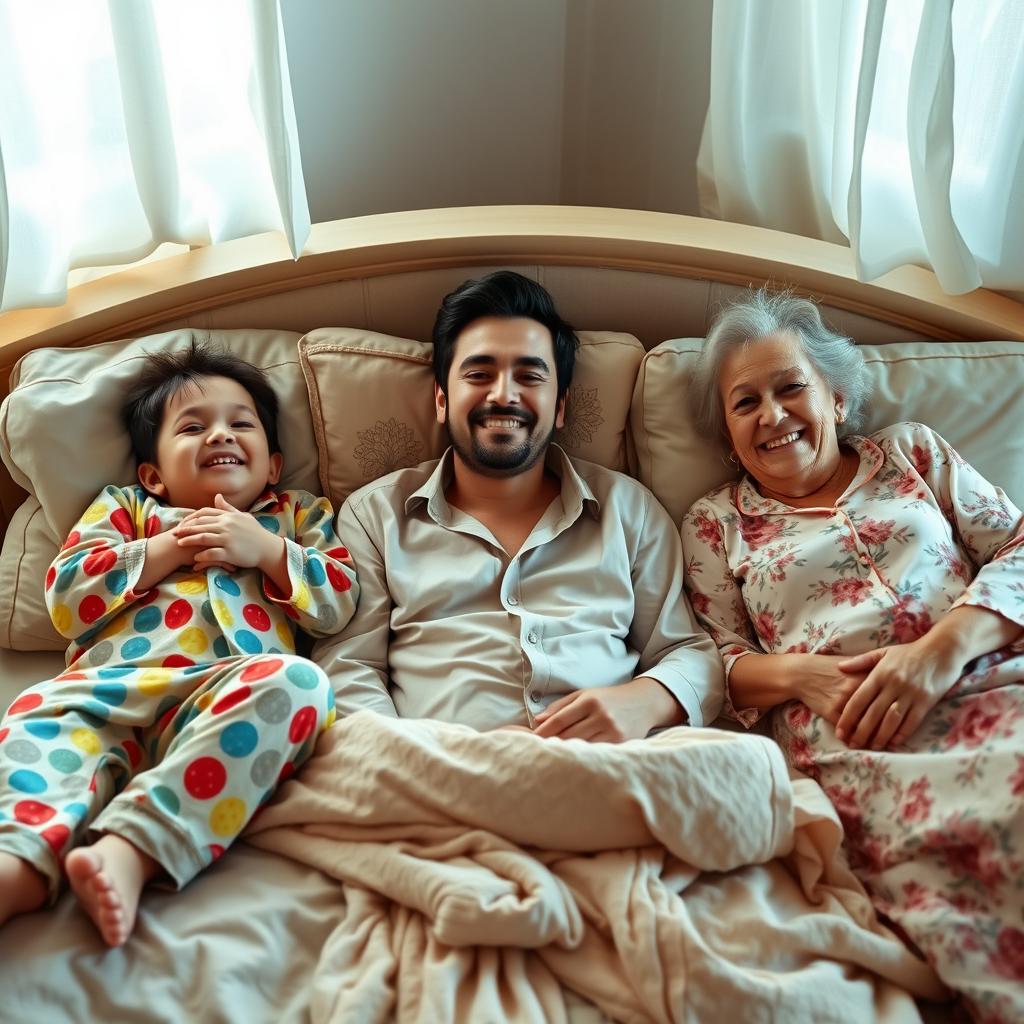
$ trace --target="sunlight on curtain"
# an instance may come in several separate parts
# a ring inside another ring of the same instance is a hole
[[[702,210],[707,215],[851,244],[860,277],[867,281],[908,262],[933,269],[946,292],[963,293],[981,285],[999,289],[1024,288],[1024,4],[1019,0],[840,0],[715,0],[712,35],[711,96],[698,165]]]
[[[278,0],[35,0],[0,0],[0,310],[63,303],[70,268],[125,263],[141,259],[166,242],[196,247],[269,230],[282,230],[296,258],[310,230]]]

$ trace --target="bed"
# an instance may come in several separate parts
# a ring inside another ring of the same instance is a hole
[[[0,315],[0,386],[7,397],[0,419],[0,513],[5,531],[0,579],[0,702],[6,706],[27,684],[55,675],[64,664],[59,639],[41,620],[39,586],[48,556],[100,485],[131,474],[126,441],[110,442],[112,402],[146,346],[179,344],[196,333],[225,342],[268,369],[286,407],[283,439],[292,482],[341,501],[352,488],[385,472],[435,455],[444,442],[431,418],[429,350],[425,343],[440,297],[468,277],[506,266],[536,278],[550,290],[567,320],[586,334],[561,441],[571,453],[631,473],[652,489],[678,522],[690,502],[728,475],[727,465],[696,436],[681,398],[685,376],[715,309],[743,289],[768,282],[820,300],[830,321],[864,346],[877,388],[869,428],[898,419],[920,419],[934,426],[1019,504],[1024,503],[1024,437],[1005,428],[1024,419],[1024,305],[990,292],[947,297],[929,272],[909,266],[868,284],[857,282],[847,249],[766,230],[650,212],[556,207],[490,207],[389,214],[316,225],[302,259],[292,262],[282,239],[269,235],[214,246],[105,277],[73,289],[65,306]],[[178,896],[154,890],[145,897],[135,935],[125,948],[108,952],[67,895],[52,912],[15,919],[0,935],[0,1018],[13,1021],[299,1021],[311,1018],[310,991],[320,952],[346,908],[342,889],[322,871],[245,842]],[[578,1023],[608,1019],[593,1003],[567,988],[564,1013]],[[913,1004],[899,1003],[885,1019],[916,1019]],[[91,452],[88,469],[77,452]]]

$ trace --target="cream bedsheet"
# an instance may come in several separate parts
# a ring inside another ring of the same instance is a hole
[[[841,828],[828,800],[809,780],[790,781],[778,747],[761,737],[676,728],[644,742],[612,745],[546,741],[518,732],[484,734],[437,722],[389,720],[364,711],[341,722],[327,734],[301,776],[288,783],[250,829],[249,842],[319,869],[344,883],[348,910],[324,945],[311,990],[314,1022],[552,1022],[567,1020],[562,983],[620,1021],[918,1021],[918,1012],[909,994],[939,996],[934,975],[875,920],[871,905],[839,854]]]

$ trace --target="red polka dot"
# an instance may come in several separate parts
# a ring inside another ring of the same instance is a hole
[[[237,689],[227,694],[214,704],[211,708],[211,713],[215,715],[223,713],[234,707],[246,699],[251,695],[251,689],[247,686],[242,686]]]
[[[291,762],[286,762],[282,767],[279,773],[278,780],[278,784],[282,783],[292,776],[295,770],[295,765]]]
[[[339,592],[344,592],[350,589],[351,582],[347,575],[334,565],[329,562],[326,567],[327,574],[333,588]]]
[[[117,508],[111,513],[110,520],[113,526],[129,541],[133,539],[135,534],[133,520],[124,508]]]
[[[85,573],[90,576],[102,575],[111,570],[117,562],[117,555],[111,548],[102,547],[97,549],[85,558],[83,565]]]
[[[281,601],[285,599],[282,591],[270,578],[264,577],[264,591],[272,600]]]
[[[52,565],[47,571],[45,578],[45,590],[50,590],[56,578],[57,572],[55,568]]]
[[[299,620],[299,614],[294,608],[286,604],[281,606],[287,616],[295,620]]]
[[[122,742],[122,746],[126,752],[133,768],[137,768],[142,759],[142,749],[138,744],[131,740],[126,740]]]
[[[97,778],[96,773],[93,773],[89,783],[88,790],[90,792],[96,792],[96,785],[97,787],[96,778]]]
[[[219,760],[211,757],[201,757],[196,759],[187,766],[184,773],[184,787],[193,798],[201,800],[209,799],[217,795],[225,787],[227,776],[226,770]]]
[[[62,551],[67,550],[77,545],[81,539],[81,534],[77,531],[73,531],[68,537],[61,549]]]
[[[7,727],[0,729],[0,744],[4,741],[9,734],[10,730]]]
[[[55,681],[70,681],[83,680],[87,678],[86,672],[68,672],[56,677]]]
[[[296,712],[291,722],[289,732],[289,738],[292,743],[302,743],[313,733],[316,725],[317,715],[315,708],[311,706],[305,706]]]
[[[23,800],[14,805],[14,813],[15,819],[23,824],[38,825],[48,821],[55,816],[56,810],[52,807],[34,800]]]
[[[179,654],[172,654],[165,658],[162,663],[162,667],[174,668],[179,667],[186,667],[194,665],[194,661],[183,655]]]
[[[225,847],[218,844],[210,844],[209,849],[211,854],[212,860],[211,862],[218,860],[225,852]]]
[[[189,621],[193,614],[193,610],[188,601],[179,598],[172,603],[167,609],[164,619],[166,627],[173,630],[179,628]]]
[[[59,854],[71,835],[70,829],[65,825],[53,825],[40,833],[42,837],[49,845],[53,849],[54,853]]]
[[[152,515],[145,521],[145,537],[150,538],[160,533],[160,521],[156,515]]]
[[[255,604],[247,604],[243,610],[243,616],[248,624],[257,630],[265,632],[270,629],[271,624],[269,616],[265,609],[259,605]]]
[[[279,659],[260,660],[244,669],[240,676],[240,680],[244,682],[250,682],[266,678],[282,670],[284,666],[284,662]]]
[[[327,553],[328,557],[341,561],[348,561],[350,558],[350,553],[345,547],[341,546],[330,549]]]
[[[79,617],[83,623],[90,624],[96,621],[103,615],[106,610],[106,605],[102,599],[97,595],[92,594],[85,597],[79,605],[78,610]]]
[[[43,699],[41,695],[37,693],[31,693],[23,695],[17,699],[9,706],[7,714],[12,715],[26,712],[34,709],[38,707],[43,703]]]

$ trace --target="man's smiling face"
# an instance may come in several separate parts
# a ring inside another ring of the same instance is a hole
[[[438,421],[445,424],[456,455],[468,468],[483,475],[495,477],[514,476],[532,467],[546,452],[554,432],[564,421],[564,398],[559,401],[552,337],[547,328],[530,318],[482,317],[470,323],[457,337],[447,383],[447,395],[435,384],[435,398]]]

